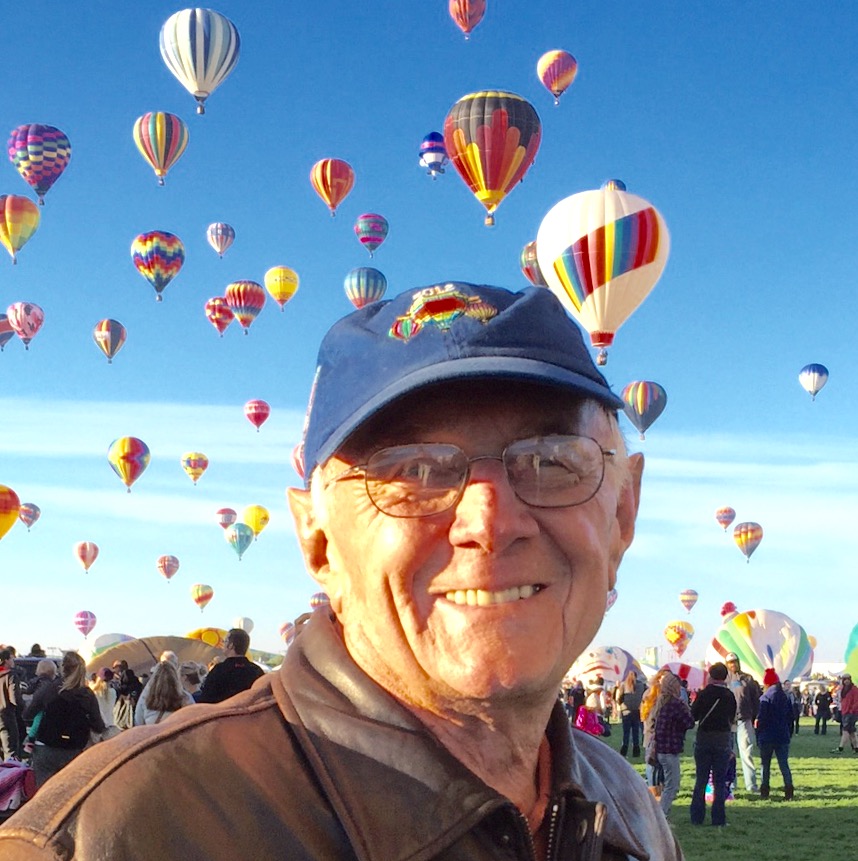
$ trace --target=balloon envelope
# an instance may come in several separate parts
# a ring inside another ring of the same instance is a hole
[[[537,74],[543,85],[554,97],[555,105],[559,103],[559,98],[572,83],[576,77],[578,65],[574,56],[565,50],[550,50],[541,56],[537,63]]]
[[[613,606],[616,602],[618,597],[618,592],[616,588],[613,588],[607,592],[606,601],[606,605],[605,612],[608,612]]]
[[[285,266],[275,266],[266,271],[264,278],[265,287],[269,294],[283,311],[285,305],[297,291],[299,286],[299,276],[295,271]]]
[[[182,455],[180,462],[183,469],[192,480],[195,485],[208,467],[209,461],[205,454],[198,452],[189,452]]]
[[[130,493],[131,486],[142,474],[148,466],[150,461],[150,454],[148,446],[140,439],[132,437],[122,437],[113,441],[108,450],[108,459],[110,466],[127,487]]]
[[[228,285],[225,292],[225,297],[227,304],[247,335],[250,326],[262,310],[266,300],[266,294],[261,285],[254,281],[248,280],[240,280]]]
[[[156,301],[162,301],[161,292],[179,273],[185,261],[185,250],[182,241],[175,235],[166,231],[155,230],[137,235],[131,246],[131,258],[136,269],[152,286],[156,293]]]
[[[10,340],[14,337],[15,333],[8,319],[8,314],[2,313],[0,316],[0,352],[2,352],[6,344]]]
[[[538,265],[536,246],[536,241],[531,241],[524,246],[520,255],[520,266],[523,273],[528,280],[533,286],[546,287],[547,284]]]
[[[707,651],[707,660],[711,663],[723,660],[728,653],[735,653],[739,658],[742,670],[752,675],[761,684],[766,668],[774,668],[782,680],[792,679],[810,672],[812,663],[812,650],[807,635],[802,626],[783,613],[762,609],[739,613],[722,625],[715,635]]]
[[[53,126],[38,124],[24,124],[13,130],[7,143],[7,149],[10,160],[23,178],[38,195],[40,203],[44,203],[44,196],[68,165],[71,154],[71,146],[67,136],[61,131]]]
[[[717,521],[723,528],[725,532],[735,519],[736,513],[732,507],[721,507],[715,511],[715,517]]]
[[[664,631],[665,638],[674,650],[678,656],[682,657],[695,633],[693,626],[688,622],[683,620],[677,620],[668,623]]]
[[[75,626],[86,638],[96,625],[97,621],[95,614],[90,611],[83,610],[77,613],[74,619]]]
[[[354,226],[354,231],[359,241],[368,251],[371,257],[388,235],[389,227],[387,219],[380,215],[373,213],[364,213],[358,217]]]
[[[235,230],[231,225],[221,222],[217,222],[209,225],[207,229],[207,240],[211,247],[217,252],[221,259],[225,253],[233,243],[235,238]]]
[[[309,602],[311,609],[314,610],[321,608],[330,606],[330,599],[326,592],[317,592],[312,595]]]
[[[18,517],[25,525],[29,531],[32,526],[38,521],[41,513],[40,507],[32,503],[22,503],[19,510]]]
[[[221,508],[216,513],[217,520],[220,526],[225,529],[237,521],[237,512],[230,508]]]
[[[258,430],[270,415],[271,410],[270,406],[266,401],[258,399],[253,399],[245,403],[244,410],[245,416]]]
[[[384,295],[387,289],[387,279],[379,270],[369,267],[360,267],[351,270],[344,279],[344,290],[348,299],[356,308],[360,309],[373,302],[379,301]]]
[[[751,522],[743,522],[736,525],[733,532],[735,542],[741,551],[746,557],[746,561],[749,561],[751,556],[759,545],[763,537],[763,530],[759,523]]]
[[[176,574],[179,569],[180,565],[179,559],[173,555],[163,555],[156,561],[156,566],[158,570],[168,581]]]
[[[665,390],[660,384],[649,381],[634,381],[625,386],[621,394],[623,402],[623,411],[639,432],[642,441],[645,437],[645,432],[662,413],[667,404],[667,395]]]
[[[279,634],[285,645],[289,646],[294,639],[295,633],[295,627],[294,623],[290,621],[286,621],[279,627]]]
[[[164,112],[150,112],[138,117],[133,126],[133,138],[140,153],[154,171],[160,186],[164,185],[166,175],[184,153],[189,140],[189,133],[186,125],[177,115]]]
[[[676,661],[664,663],[663,667],[669,670],[681,679],[687,681],[689,690],[700,690],[708,684],[708,672],[700,667],[694,667],[688,664]]]
[[[604,187],[600,189],[578,193],[562,200],[549,210],[542,221],[536,239],[539,265],[550,289],[555,293],[569,312],[590,335],[593,346],[601,348],[599,364],[606,362],[605,349],[612,344],[616,332],[652,290],[662,273],[668,257],[670,244],[667,228],[661,215],[648,201],[619,189]]]
[[[354,185],[355,174],[351,166],[345,161],[334,158],[327,158],[314,163],[310,173],[310,182],[316,192],[329,208],[332,216],[335,215],[336,209],[349,193]]]
[[[253,533],[254,537],[258,537],[268,524],[270,519],[270,513],[263,505],[254,504],[246,507],[243,512],[242,517],[243,523],[250,527]]]
[[[679,599],[686,610],[690,612],[691,610],[698,601],[699,595],[697,591],[693,589],[685,589],[679,593]]]
[[[235,317],[227,302],[225,297],[213,297],[207,301],[204,308],[206,316],[209,321],[217,330],[221,335],[235,318]]]
[[[168,18],[160,32],[160,50],[162,58],[170,71],[197,101],[197,114],[205,114],[205,101],[211,94],[231,73],[237,64],[240,53],[240,38],[238,30],[230,20],[220,13],[205,8],[190,8],[175,13]]]
[[[624,648],[616,646],[597,646],[582,654],[573,664],[567,674],[583,681],[585,685],[600,675],[607,682],[621,683],[630,671],[634,671],[642,676],[643,674],[638,661]]]
[[[26,350],[31,341],[39,331],[44,321],[44,313],[41,307],[32,302],[15,302],[6,309],[6,316],[10,326],[24,344]]]
[[[238,556],[240,561],[244,553],[254,540],[254,533],[251,527],[244,523],[240,522],[236,522],[225,529],[225,538]]]
[[[482,20],[486,10],[487,0],[449,0],[449,13],[456,26],[464,33],[466,41],[470,37],[470,33]]]
[[[94,542],[86,541],[76,543],[73,551],[86,572],[88,571],[99,555],[99,548]]]
[[[253,631],[254,623],[251,618],[242,616],[235,619],[232,627],[243,630],[249,634]]]
[[[442,133],[437,132],[431,132],[423,138],[420,147],[419,164],[427,169],[427,173],[435,180],[438,174],[443,174],[448,157]]]
[[[11,488],[4,485],[0,485],[0,540],[4,537],[14,525],[18,518],[20,509],[20,500],[17,494]]]
[[[486,210],[486,225],[494,224],[494,213],[507,194],[524,176],[536,156],[541,141],[541,124],[537,113],[530,103],[516,94],[502,91],[480,91],[464,96],[452,106],[445,120],[444,129],[444,141],[449,157],[460,176]]]
[[[202,611],[205,607],[212,599],[215,591],[208,585],[204,584],[194,584],[191,588],[191,592],[192,598]]]
[[[826,367],[820,364],[810,364],[802,368],[798,378],[801,385],[811,396],[814,400],[817,393],[824,387],[827,382],[829,377],[829,373]]]
[[[125,343],[127,331],[123,325],[117,321],[109,318],[98,321],[93,330],[93,338],[95,343],[107,357],[108,363],[112,363],[112,359]]]
[[[0,195],[0,241],[12,257],[13,263],[17,263],[17,253],[29,240],[37,230],[40,222],[39,207],[26,197],[15,195]]]

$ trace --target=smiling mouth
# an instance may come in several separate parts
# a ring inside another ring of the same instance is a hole
[[[445,599],[457,605],[484,606],[509,603],[516,601],[528,599],[539,592],[544,588],[541,584],[536,584],[495,591],[490,591],[478,589],[456,590],[445,593]]]

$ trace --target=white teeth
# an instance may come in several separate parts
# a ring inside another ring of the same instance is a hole
[[[493,591],[469,589],[465,590],[456,590],[447,592],[445,596],[447,600],[458,605],[479,606],[486,606],[494,604],[501,604],[529,598],[538,592],[541,587],[537,585],[528,585],[520,587],[515,587],[505,590]]]

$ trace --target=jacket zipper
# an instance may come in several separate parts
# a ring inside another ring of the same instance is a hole
[[[549,827],[547,839],[546,857],[546,861],[552,861],[554,856],[555,842],[560,806],[556,800],[551,807],[551,814],[549,822]]]

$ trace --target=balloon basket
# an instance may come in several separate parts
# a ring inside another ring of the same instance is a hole
[[[486,217],[484,221],[485,226],[490,227],[494,226],[495,224],[494,216],[490,212]]]

